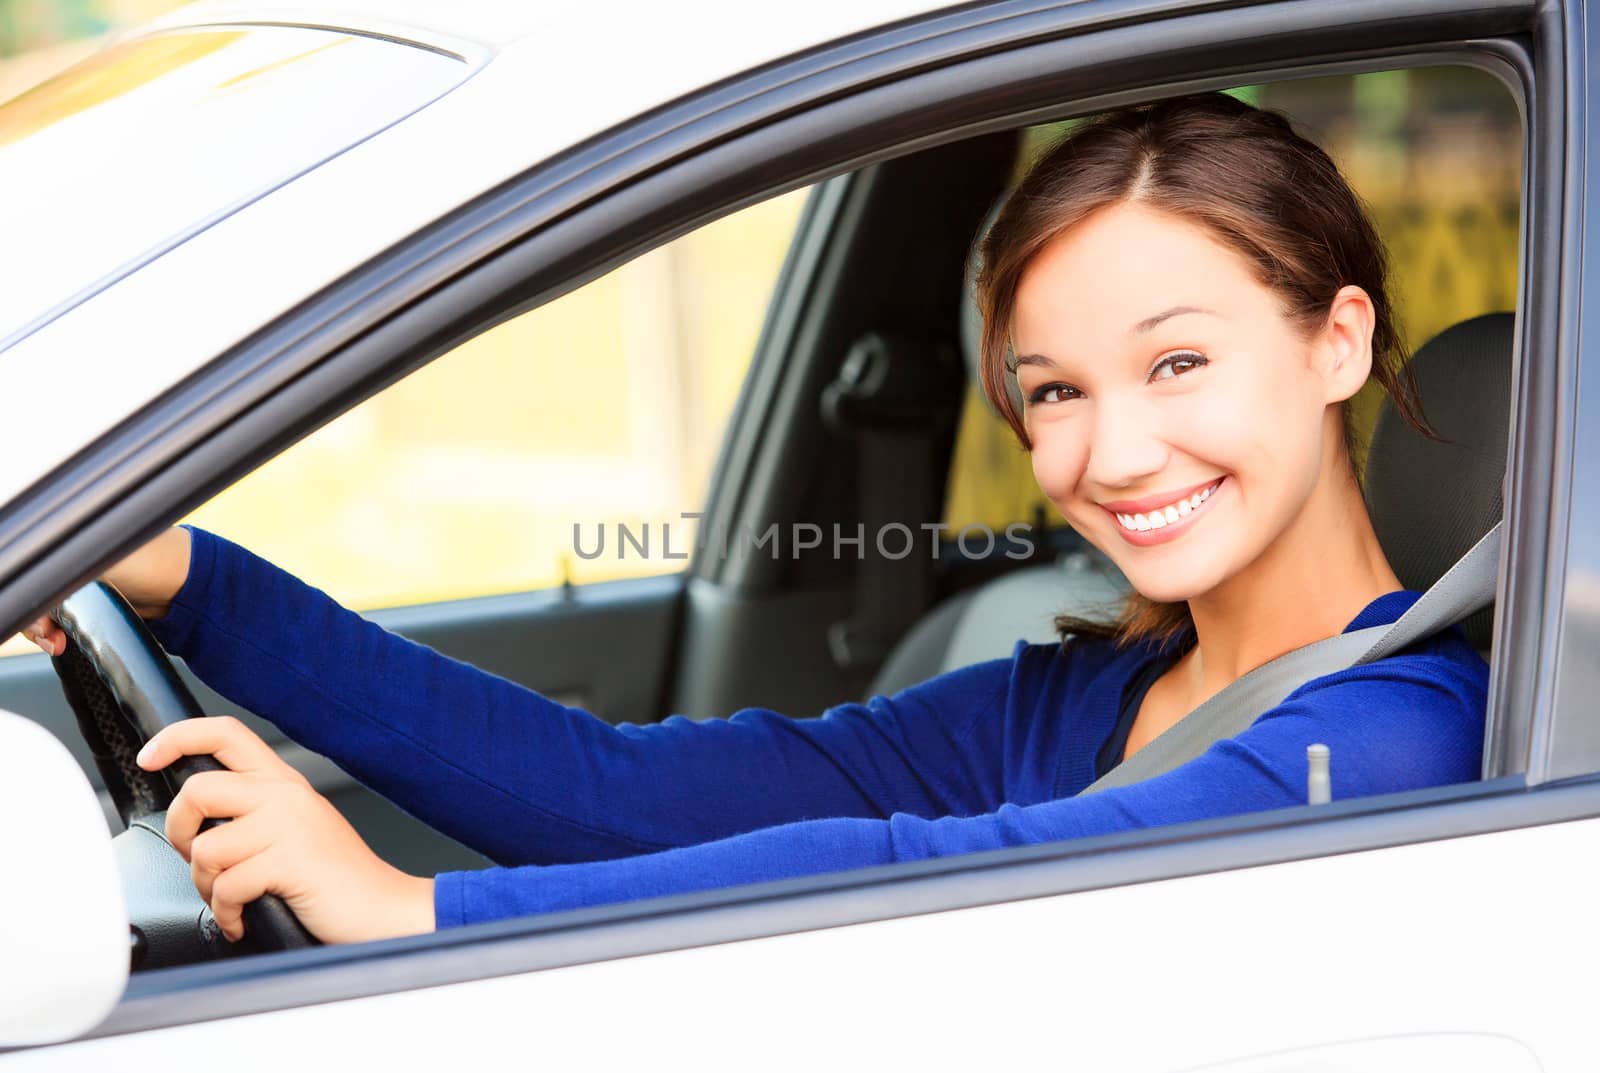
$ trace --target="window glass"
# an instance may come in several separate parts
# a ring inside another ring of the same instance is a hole
[[[739,211],[634,260],[572,293],[485,331],[333,422],[214,498],[185,520],[225,535],[328,591],[347,606],[367,609],[683,570],[694,527],[687,523],[665,527],[702,507],[723,431],[752,355],[767,303],[806,194],[799,190]]]
[[[1235,91],[1251,103],[1285,112],[1300,131],[1326,149],[1367,206],[1391,257],[1391,288],[1409,353],[1443,329],[1480,313],[1515,309],[1519,250],[1518,224],[1522,163],[1521,122],[1515,102],[1499,79],[1474,68],[1438,67],[1270,83]],[[970,524],[999,529],[1013,520],[1031,520],[1040,509],[1053,525],[1063,524],[1058,512],[1040,493],[1028,460],[1008,429],[972,388],[965,403],[946,498],[946,523],[953,531]],[[1376,416],[1382,391],[1370,383],[1355,400],[1360,452]],[[1064,123],[1030,129],[1018,174],[1066,127]]]
[[[459,58],[396,42],[299,27],[264,26],[149,34],[112,47],[0,105],[0,234],[7,236],[0,260],[0,344],[247,202],[421,107],[470,75],[471,67]]]

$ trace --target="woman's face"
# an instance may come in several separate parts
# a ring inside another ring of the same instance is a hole
[[[1273,293],[1257,282],[1243,259],[1192,223],[1135,203],[1121,203],[1098,211],[1046,246],[1029,264],[1020,282],[1011,329],[1034,473],[1044,493],[1083,536],[1110,556],[1137,590],[1156,601],[1175,602],[1205,594],[1250,565],[1300,516],[1328,462],[1329,436],[1338,436],[1338,394],[1330,382],[1328,346],[1300,338]]]

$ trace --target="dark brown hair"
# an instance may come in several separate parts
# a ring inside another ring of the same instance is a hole
[[[983,321],[980,364],[981,388],[1025,448],[1032,449],[1022,418],[1007,387],[1009,332],[1018,285],[1029,263],[1051,241],[1102,207],[1133,201],[1188,220],[1243,257],[1261,283],[1277,295],[1286,314],[1308,338],[1324,326],[1334,295],[1347,284],[1362,286],[1374,306],[1372,378],[1382,386],[1405,421],[1424,435],[1438,438],[1424,416],[1397,327],[1389,293],[1387,254],[1362,204],[1324,150],[1295,133],[1286,117],[1221,93],[1205,93],[1113,110],[1077,126],[1046,152],[1007,199],[982,242],[977,294]],[[1133,591],[1113,624],[1063,615],[1055,619],[1059,633],[1114,638],[1125,644],[1139,639],[1170,640],[1191,625],[1187,603],[1160,604]],[[1357,471],[1351,403],[1344,403],[1344,432],[1353,474]]]

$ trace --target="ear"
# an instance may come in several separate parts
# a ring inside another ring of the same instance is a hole
[[[1332,404],[1351,398],[1366,382],[1372,369],[1372,339],[1375,323],[1375,313],[1372,301],[1364,289],[1356,285],[1346,285],[1339,290],[1332,300],[1324,327],[1314,342],[1312,360],[1325,385],[1325,403]]]

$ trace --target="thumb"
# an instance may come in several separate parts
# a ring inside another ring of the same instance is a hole
[[[42,616],[23,630],[24,636],[49,655],[59,655],[64,651],[66,642],[65,634],[55,622],[47,616]]]

